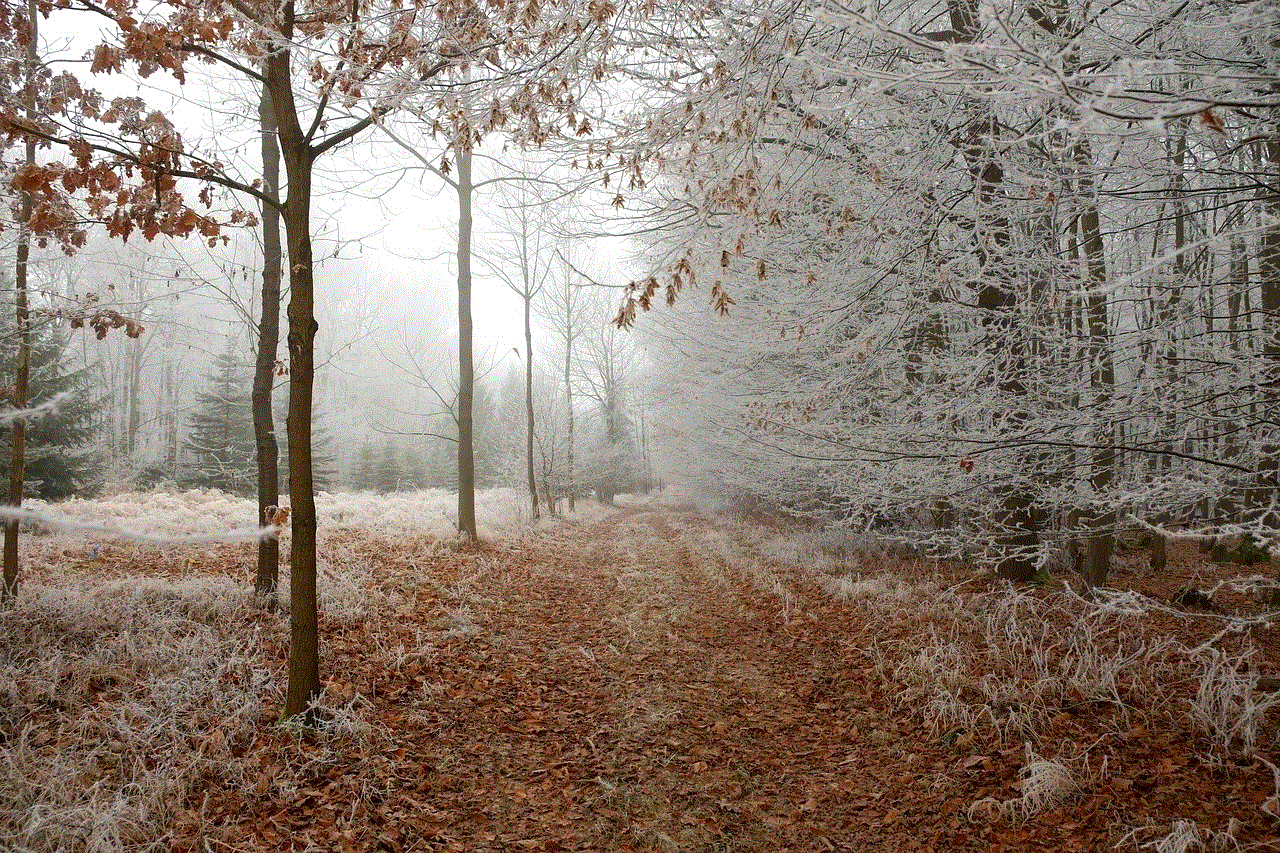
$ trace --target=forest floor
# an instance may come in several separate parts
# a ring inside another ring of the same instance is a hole
[[[278,697],[266,697],[249,726],[220,734],[216,721],[190,737],[191,749],[214,758],[167,811],[161,848],[182,851],[561,851],[642,851],[1280,850],[1280,755],[1280,693],[1258,689],[1280,670],[1280,627],[1249,616],[1262,608],[1224,586],[1216,600],[1237,618],[1173,607],[1168,598],[1180,586],[1212,584],[1214,568],[1178,551],[1170,572],[1159,578],[1121,567],[1117,581],[1150,597],[1121,594],[1103,606],[1055,589],[1010,590],[963,567],[866,555],[853,563],[791,544],[790,532],[707,518],[689,507],[641,504],[599,520],[541,530],[519,540],[471,546],[346,531],[325,546],[361,571],[369,608],[322,618],[323,698],[318,729],[301,731],[277,724]],[[173,550],[149,569],[160,576],[207,572],[245,578],[250,546],[217,546],[188,558]],[[226,629],[259,636],[275,691],[284,678],[287,617],[246,609]],[[110,680],[90,689],[103,704],[118,687]]]

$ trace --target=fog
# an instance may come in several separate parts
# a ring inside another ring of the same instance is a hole
[[[437,178],[420,170],[346,186],[358,161],[397,164],[400,155],[376,141],[343,151],[319,198],[315,218],[317,265],[315,420],[325,489],[449,487],[453,482],[451,405],[457,386],[456,195]],[[200,477],[186,469],[191,457],[191,421],[214,382],[220,356],[235,354],[242,370],[231,404],[248,417],[248,385],[257,348],[262,261],[260,227],[228,228],[214,246],[200,239],[113,240],[94,232],[87,247],[69,257],[50,248],[33,252],[31,270],[35,315],[50,334],[68,335],[65,369],[83,371],[98,414],[92,430],[94,469],[79,487],[84,490],[200,485]],[[486,461],[481,480],[490,486],[515,484],[524,422],[522,301],[501,279],[510,241],[508,214],[520,206],[482,189],[476,192],[473,309],[478,386],[477,433]],[[538,260],[548,290],[569,284],[594,306],[590,323],[602,331],[616,309],[616,292],[589,281],[616,281],[625,271],[599,259],[624,258],[630,250],[620,240],[569,236],[566,222],[542,222]],[[564,345],[547,319],[548,299],[534,299],[532,322],[539,410],[548,418],[565,416],[552,402],[563,393]],[[136,338],[113,332],[98,340],[92,328],[70,329],[64,315],[90,299],[142,324],[146,331]],[[393,452],[399,457],[399,475],[374,487],[358,470],[362,454],[380,459]],[[288,360],[282,331],[276,392],[277,430],[282,439]],[[558,254],[579,257],[573,268],[546,269]],[[599,406],[581,397],[579,415],[588,425]],[[247,451],[253,437],[241,434],[236,441]],[[281,307],[282,322],[289,298],[285,281]],[[583,379],[575,362],[575,383]]]

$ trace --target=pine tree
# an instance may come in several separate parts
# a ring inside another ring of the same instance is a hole
[[[374,476],[376,491],[383,494],[399,491],[401,475],[400,454],[394,440],[387,438],[376,463]]]
[[[313,409],[312,426],[312,463],[313,487],[316,492],[333,491],[337,478],[337,462],[332,435],[319,417],[319,412]],[[284,439],[284,426],[287,413],[282,406],[275,419],[278,436],[280,460],[279,465],[280,491],[287,494],[289,490],[288,474],[289,470],[289,459],[287,443]]]
[[[457,489],[457,475],[456,442],[447,440],[435,440],[427,445],[421,457],[423,461],[423,478],[419,484],[419,488],[434,488],[452,491]],[[448,435],[453,426],[452,422],[443,422],[434,427],[440,435]]]
[[[68,356],[70,334],[63,326],[51,321],[33,323],[33,344],[28,406],[36,407],[64,394],[56,409],[27,421],[24,494],[50,501],[93,492],[100,484],[101,459],[95,444],[102,424],[96,413],[101,409],[100,400],[93,392],[88,367],[70,368]],[[0,311],[0,369],[4,378],[0,384],[11,382],[17,344],[13,311]],[[11,440],[10,428],[3,426],[0,447],[0,476],[8,481]]]
[[[352,491],[374,491],[376,487],[375,466],[376,462],[374,450],[366,438],[353,462],[350,480],[350,487]]]
[[[428,477],[422,451],[415,446],[410,446],[404,450],[401,469],[401,487],[410,490],[419,490],[427,488]]]
[[[332,434],[324,423],[313,418],[312,442],[313,446],[313,483],[317,491],[333,491],[337,484],[337,457]],[[287,463],[287,452],[285,456]]]
[[[476,382],[473,401],[473,447],[475,471],[475,487],[480,488],[489,488],[503,484],[502,472],[504,455],[502,445],[505,431],[495,395],[483,382]]]
[[[216,359],[213,371],[207,378],[207,390],[196,396],[196,409],[189,419],[189,436],[184,446],[190,456],[179,478],[184,487],[214,487],[239,496],[252,497],[256,492],[256,445],[250,405],[250,391],[251,369],[241,355],[229,347]]]

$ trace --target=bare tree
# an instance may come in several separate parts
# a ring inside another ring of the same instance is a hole
[[[252,391],[252,405],[256,447],[257,473],[257,524],[263,525],[275,523],[268,515],[279,503],[279,451],[272,404],[272,394],[279,369],[276,358],[279,341],[279,312],[281,293],[281,267],[280,218],[278,205],[263,202],[260,213],[262,234],[261,311],[258,324],[257,351]],[[280,151],[276,138],[277,131],[272,100],[264,86],[259,103],[263,193],[279,198]],[[274,607],[279,575],[279,538],[271,534],[260,539],[258,545],[255,593],[268,607]]]
[[[534,463],[535,422],[534,411],[534,357],[532,323],[532,305],[549,283],[555,261],[554,248],[549,239],[551,232],[545,213],[547,202],[533,191],[528,180],[506,183],[501,198],[502,211],[493,224],[499,238],[505,238],[505,243],[477,256],[492,275],[500,280],[521,299],[524,340],[525,464],[527,485],[533,519],[539,519],[540,513]]]
[[[473,225],[472,204],[473,185],[471,139],[463,141],[457,152],[458,177],[456,184],[458,207],[457,275],[458,279],[458,348],[459,364],[457,424],[458,434],[458,532],[471,540],[478,538],[475,510],[474,400],[475,382],[473,347],[471,246]]]
[[[1265,370],[1263,381],[1267,390],[1266,409],[1273,419],[1280,410],[1280,140],[1274,127],[1263,149],[1264,173],[1269,179],[1261,184],[1262,205],[1269,219],[1260,241],[1259,250],[1260,296],[1264,335],[1262,353]],[[1277,497],[1280,493],[1280,441],[1275,439],[1274,421],[1269,436],[1262,448],[1260,471],[1263,480],[1260,493],[1270,495],[1269,503],[1260,502],[1272,528],[1279,528]],[[1270,606],[1280,608],[1280,582],[1270,596]],[[1273,91],[1280,92],[1280,87],[1273,87]]]
[[[578,340],[573,379],[586,398],[594,402],[600,420],[601,432],[599,444],[594,448],[590,464],[591,474],[598,500],[611,504],[614,496],[635,482],[637,455],[634,432],[627,416],[629,383],[644,358],[636,339],[610,322],[614,303],[607,292],[597,291],[590,295],[594,305],[594,321],[586,324]]]
[[[586,278],[575,270],[571,248],[567,247],[556,251],[559,264],[555,286],[545,288],[538,305],[539,318],[553,330],[560,350],[560,379],[564,391],[566,478],[567,507],[569,512],[575,511],[578,488],[575,463],[575,433],[577,418],[575,410],[575,381],[574,366],[580,338],[593,316],[593,308],[588,298]]]
[[[456,406],[453,410],[457,431],[457,469],[458,475],[457,526],[460,536],[473,540],[478,537],[475,513],[475,487],[474,392],[476,379],[474,366],[472,300],[472,246],[474,223],[473,205],[475,192],[490,181],[482,181],[478,186],[473,179],[473,141],[469,135],[453,142],[456,165],[456,177],[450,174],[448,165],[438,166],[418,148],[384,125],[382,129],[390,138],[419,161],[421,167],[441,180],[454,191],[457,207],[457,233],[454,253],[456,265],[457,349],[458,378]]]
[[[31,246],[31,235],[28,225],[33,213],[33,196],[29,190],[20,194],[18,221],[19,232],[15,264],[14,305],[18,342],[11,402],[16,410],[22,410],[27,406],[31,363],[31,333],[28,297],[28,268]],[[38,18],[35,0],[28,0],[26,21],[25,82],[23,97],[23,106],[28,121],[35,122],[37,113],[35,76],[38,59]],[[11,450],[8,504],[16,508],[22,504],[25,463],[26,425],[24,417],[13,418],[10,426],[12,446]],[[0,600],[5,600],[16,594],[19,580],[18,553],[18,521],[10,518],[4,525],[3,583],[0,587]],[[25,167],[35,168],[36,139],[29,136],[25,142]]]

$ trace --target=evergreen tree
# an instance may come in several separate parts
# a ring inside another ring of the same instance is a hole
[[[186,487],[214,487],[236,495],[251,497],[256,494],[256,445],[250,403],[251,366],[229,346],[215,361],[213,372],[208,377],[206,390],[196,396],[196,408],[189,420],[189,436],[184,446],[190,455],[180,477],[180,484]]]
[[[477,488],[490,488],[503,484],[502,474],[504,457],[503,448],[503,437],[506,432],[501,421],[501,415],[494,393],[482,382],[476,382],[473,400],[473,432],[475,471],[475,484]]]
[[[422,451],[413,445],[404,450],[401,469],[402,488],[412,490],[420,490],[428,487],[428,477]]]
[[[376,487],[375,466],[376,461],[374,450],[366,438],[359,451],[353,464],[350,481],[350,486],[353,491],[374,491]]]
[[[376,489],[381,494],[391,493],[399,490],[401,474],[400,456],[396,445],[392,439],[387,438],[377,462],[375,471]]]
[[[419,488],[436,488],[448,490],[457,490],[457,474],[456,441],[436,439],[428,443],[422,456],[423,464],[423,478],[419,484]],[[440,435],[451,435],[456,428],[450,419],[442,418],[432,428]]]
[[[95,443],[102,423],[97,415],[101,400],[93,393],[88,366],[71,368],[69,356],[70,333],[56,322],[34,322],[33,327],[32,354],[28,406],[36,407],[61,394],[66,394],[54,410],[27,421],[24,495],[52,501],[93,492],[100,484],[101,459]],[[12,380],[17,343],[13,312],[6,307],[0,314],[0,366],[5,387]],[[8,480],[11,455],[11,431],[8,426],[0,426],[4,441],[0,445],[0,476]]]
[[[319,417],[318,409],[313,409],[312,420],[312,445],[313,487],[316,492],[332,491],[337,481],[337,462],[332,435]],[[275,418],[280,458],[279,467],[280,491],[286,495],[289,491],[289,459],[287,443],[285,439],[285,426],[287,413],[282,405]],[[287,395],[282,395],[283,400],[287,403]]]

